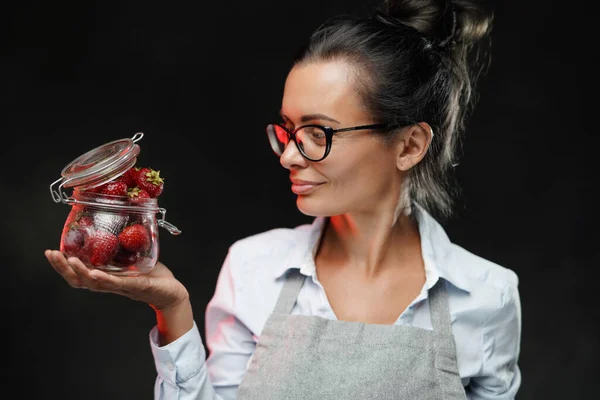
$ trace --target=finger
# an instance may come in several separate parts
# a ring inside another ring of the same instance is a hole
[[[99,269],[89,268],[78,259],[74,258],[68,260],[76,274],[77,274],[83,285],[92,291],[118,294],[130,297],[132,297],[130,293],[126,290],[126,286],[135,287],[137,286],[130,283],[136,278],[128,277],[129,285],[126,285],[124,277],[115,276]]]
[[[98,270],[91,270],[89,276],[97,282],[100,282],[103,287],[111,287],[111,292],[120,294],[134,300],[148,303],[151,293],[152,284],[151,280],[147,274],[122,276],[110,274],[104,271]]]
[[[65,257],[60,251],[56,250],[46,250],[45,255],[51,265],[66,281],[69,285],[75,288],[85,288],[85,287],[79,277],[71,267]]]
[[[89,274],[90,279],[106,284],[110,284],[116,288],[122,287],[122,278],[116,277],[118,276],[113,275],[101,270],[96,269],[90,271]]]
[[[148,289],[150,285],[147,276],[121,276],[113,275],[101,270],[91,270],[89,273],[89,277],[96,282],[104,287],[110,287],[114,293],[118,293],[137,300],[139,299],[139,295]]]
[[[97,271],[89,268],[82,262],[78,258],[72,257],[67,260],[72,269],[78,278],[85,287],[93,291],[115,293],[119,293],[119,291],[114,287],[112,285],[105,282],[99,281],[90,275],[90,271]]]

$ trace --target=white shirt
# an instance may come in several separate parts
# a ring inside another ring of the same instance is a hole
[[[199,400],[236,399],[236,390],[242,379],[263,327],[275,304],[283,283],[283,275],[289,268],[297,268],[308,277],[299,294],[292,314],[313,315],[331,319],[337,319],[316,274],[314,256],[325,219],[317,216],[312,224],[304,224],[294,228],[278,228],[247,237],[236,242],[230,247],[219,274],[214,295],[207,306],[205,316],[207,357],[196,322],[190,331],[172,343],[159,348],[156,325],[150,332],[150,343],[156,366],[155,399],[194,399]],[[419,228],[426,281],[420,293],[399,317],[395,324],[432,329],[428,301],[428,291],[440,277],[448,281],[448,299],[457,352],[458,369],[469,399],[514,399],[521,383],[521,374],[518,365],[521,335],[521,310],[517,275],[509,269],[482,258],[451,242],[440,224],[418,204],[415,208]]]

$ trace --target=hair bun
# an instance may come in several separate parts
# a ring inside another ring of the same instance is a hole
[[[457,15],[452,0],[432,0],[428,1],[404,0],[384,0],[382,4],[376,11],[372,17],[388,25],[396,25],[400,24],[414,29],[431,42],[441,47],[444,47],[454,43],[455,35],[457,28]]]
[[[454,43],[457,21],[457,17],[452,0],[445,0],[444,10],[442,12],[440,18],[439,29],[436,29],[434,34],[433,41],[437,43],[441,47],[445,47]]]
[[[456,3],[452,0],[384,0],[377,9],[378,20],[386,20],[388,24],[394,21],[396,25],[401,24],[415,29],[432,43],[442,47],[452,47],[457,44],[466,45],[473,44],[488,36],[493,18],[493,12],[479,0],[462,0]]]

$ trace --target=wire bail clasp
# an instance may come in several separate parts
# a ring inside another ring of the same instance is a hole
[[[181,234],[181,230],[177,228],[177,227],[165,220],[166,210],[165,208],[159,208],[160,213],[162,214],[162,218],[157,221],[158,225],[161,227],[165,228],[170,233],[174,235],[177,235]]]
[[[69,180],[65,180],[61,177],[50,185],[50,190],[52,198],[53,198],[54,202],[59,203],[68,203],[69,197],[66,193],[62,190],[64,186]],[[58,190],[54,190],[52,187],[62,181],[64,181],[58,186]]]

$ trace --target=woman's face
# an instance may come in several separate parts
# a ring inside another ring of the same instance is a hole
[[[400,181],[399,172],[396,166],[396,154],[393,146],[386,145],[379,134],[367,130],[334,133],[330,154],[320,162],[311,162],[302,156],[292,140],[288,144],[280,159],[281,164],[290,171],[293,191],[298,195],[297,204],[300,211],[309,216],[331,216],[347,213],[368,213],[395,206],[398,200]],[[281,113],[285,126],[290,129],[309,124],[329,126],[335,129],[376,123],[365,110],[353,86],[353,78],[349,64],[338,61],[299,64],[294,67],[288,75],[285,85]],[[307,181],[315,184],[304,185],[299,181]]]

